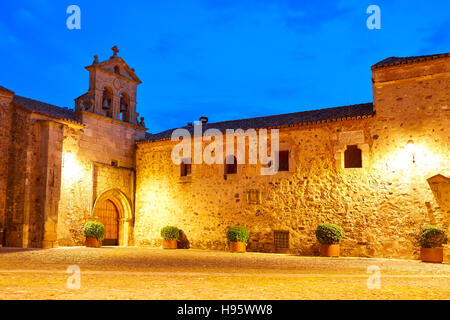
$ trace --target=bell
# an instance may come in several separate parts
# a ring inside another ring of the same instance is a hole
[[[91,109],[92,103],[89,101],[85,102],[83,102],[83,105],[82,105],[85,111],[89,111]]]
[[[120,108],[120,112],[128,111],[127,110],[127,104],[125,103],[121,103]]]
[[[110,107],[109,103],[107,99],[106,98],[103,102],[103,107],[102,105],[103,109],[110,109]]]

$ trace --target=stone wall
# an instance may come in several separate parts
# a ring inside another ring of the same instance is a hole
[[[104,117],[87,113],[80,114],[83,125],[34,113],[11,102],[12,96],[7,96],[2,92],[0,103],[0,114],[2,118],[0,132],[0,138],[4,143],[2,164],[0,168],[0,219],[5,229],[5,245],[17,247],[55,247],[59,245],[78,245],[84,242],[82,231],[85,221],[94,219],[93,214],[95,200],[107,190],[117,190],[122,199],[128,206],[127,227],[126,244],[133,244],[133,227],[135,159],[135,141],[144,137],[145,133],[142,128]],[[115,166],[110,165],[115,161]]]
[[[35,184],[39,182],[39,178],[34,169],[37,161],[37,155],[39,148],[37,141],[39,131],[32,120],[29,112],[19,107],[13,107],[11,110],[12,119],[10,141],[8,145],[8,179],[6,199],[6,207],[5,238],[7,246],[16,246],[20,247],[28,245],[29,237],[29,231],[32,226],[29,219],[37,215],[32,213],[36,208],[36,203],[32,203],[30,199],[33,196],[32,189]],[[32,231],[40,232],[42,225],[35,225]]]
[[[0,162],[0,229],[5,226],[5,215],[6,197],[8,174],[8,148],[10,140],[12,115],[12,109],[11,102],[13,98],[13,93],[8,90],[0,88],[0,159],[3,159]],[[0,239],[0,247],[3,242],[3,235]]]
[[[416,237],[423,225],[433,223],[448,229],[449,212],[442,208],[436,200],[427,179],[438,174],[450,177],[449,128],[448,114],[449,102],[449,75],[444,71],[448,66],[448,62],[435,66],[436,61],[426,62],[430,67],[414,66],[398,76],[388,68],[374,71],[374,100],[377,114],[372,118],[350,120],[280,129],[280,143],[291,151],[290,172],[280,172],[273,176],[260,176],[259,165],[240,165],[236,176],[229,175],[224,179],[223,165],[192,165],[192,177],[180,177],[179,167],[172,163],[170,155],[174,143],[169,141],[139,143],[136,156],[136,213],[135,236],[137,244],[160,245],[159,230],[166,225],[176,225],[184,231],[194,248],[226,249],[226,229],[233,225],[243,225],[251,232],[248,250],[274,252],[273,232],[278,230],[290,232],[290,252],[308,255],[318,254],[318,245],[313,232],[319,223],[328,221],[342,226],[346,235],[341,246],[343,256],[366,256],[404,258],[418,257],[419,248]],[[363,152],[363,168],[343,169],[342,154],[346,145],[357,144]],[[247,200],[247,191],[257,189],[261,194],[261,204],[250,204]],[[420,73],[424,70],[433,70],[432,75]],[[413,141],[413,149],[406,148],[409,141]]]
[[[59,245],[80,245],[85,241],[82,232],[83,226],[86,221],[95,219],[93,215],[95,200],[105,192],[113,189],[120,190],[134,210],[134,192],[135,140],[143,139],[145,131],[135,126],[112,119],[90,113],[82,112],[81,117],[84,128],[66,127],[64,133],[61,196],[59,207],[58,240]],[[132,244],[132,227],[128,239],[128,244]],[[112,165],[113,160],[118,161],[118,167]]]
[[[8,170],[5,217],[5,240],[7,246],[24,247],[56,247],[56,234],[58,210],[58,204],[60,196],[60,182],[62,139],[63,125],[47,117],[29,112],[21,107],[13,104],[11,110],[12,121],[10,141],[8,147]]]

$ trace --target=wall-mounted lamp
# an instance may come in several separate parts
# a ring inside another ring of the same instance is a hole
[[[406,148],[411,155],[412,153],[412,161],[413,163],[417,162],[415,160],[415,151],[416,151],[415,147],[414,142],[413,140],[409,140],[407,143]]]

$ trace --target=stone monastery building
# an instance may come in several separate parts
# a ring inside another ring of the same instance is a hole
[[[75,100],[75,110],[56,106],[21,96],[10,90],[0,86],[0,226],[3,246],[49,248],[50,247],[84,245],[83,224],[90,220],[102,221],[106,227],[105,245],[160,245],[160,229],[169,224],[183,229],[191,248],[227,249],[226,230],[233,225],[244,225],[251,233],[247,251],[286,252],[317,255],[318,247],[314,232],[318,224],[328,222],[339,224],[345,231],[340,254],[347,256],[413,258],[418,256],[417,234],[426,223],[449,229],[450,216],[450,54],[401,58],[390,57],[372,66],[373,103],[369,103],[287,114],[215,123],[208,123],[206,118],[201,118],[203,130],[215,128],[223,132],[227,129],[279,129],[279,172],[273,175],[260,175],[261,164],[188,164],[175,165],[171,159],[172,148],[179,142],[171,140],[172,130],[150,135],[136,112],[137,88],[141,81],[113,47],[113,56],[101,63],[96,56],[92,64],[86,67],[89,72],[89,90]],[[193,132],[192,124],[183,128]]]

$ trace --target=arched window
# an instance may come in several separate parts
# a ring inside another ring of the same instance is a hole
[[[128,116],[130,101],[129,95],[126,93],[122,93],[120,97],[120,120],[129,122],[129,116]]]
[[[225,174],[236,174],[237,172],[237,160],[235,156],[233,155],[228,155],[226,159],[225,168]]]
[[[112,117],[112,98],[113,96],[112,89],[108,87],[104,87],[103,90],[102,109],[108,117]]]
[[[362,153],[361,149],[359,149],[357,145],[348,145],[347,148],[344,153],[344,167],[347,168],[362,168]]]
[[[117,64],[115,67],[114,65],[114,73],[118,74],[119,76],[120,74],[120,68]]]

